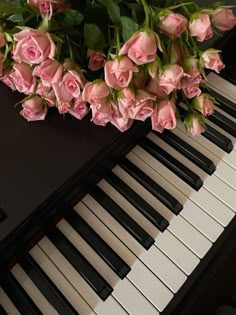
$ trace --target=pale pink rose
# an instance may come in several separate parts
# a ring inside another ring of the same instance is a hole
[[[0,51],[0,78],[3,74],[3,64],[4,56]]]
[[[104,113],[97,110],[96,107],[91,107],[92,114],[92,118],[91,120],[94,124],[102,126],[106,126],[106,125],[110,120],[111,122],[112,116],[112,114],[108,113]]]
[[[6,42],[4,33],[0,31],[0,48],[4,47]]]
[[[12,78],[11,79],[10,74],[12,70],[12,68],[8,68],[4,70],[2,74],[2,76],[0,76],[0,81],[2,81],[2,82],[13,90],[15,89],[15,88]]]
[[[34,93],[34,92],[36,85],[36,81],[32,74],[32,69],[28,64],[22,63],[15,63],[13,67],[14,71],[10,74],[10,76],[13,82],[15,87],[18,91],[23,93],[27,95],[30,94]]]
[[[80,96],[81,90],[84,86],[80,76],[79,73],[74,70],[68,70],[64,75],[62,81],[68,91],[74,98],[78,98]]]
[[[176,64],[170,64],[172,65],[167,65],[164,69],[163,73],[159,76],[159,87],[162,91],[168,95],[173,91],[181,88],[181,80],[184,76],[185,74],[182,67]]]
[[[39,64],[48,58],[53,59],[56,51],[56,47],[49,33],[45,33],[41,31],[33,29],[24,29],[13,36],[15,41],[17,41],[17,43],[13,50],[13,59],[18,62],[24,62],[30,64]]]
[[[44,86],[50,86],[55,83],[60,82],[62,78],[63,68],[63,67],[58,61],[49,59],[47,59],[39,65],[35,67],[33,71],[33,75],[36,76],[40,77]]]
[[[129,88],[124,88],[119,92],[118,99],[118,105],[119,111],[124,118],[129,118],[129,112],[130,108],[134,107],[136,103],[136,98],[135,94],[133,90]]]
[[[69,113],[76,118],[80,120],[84,118],[87,114],[89,111],[89,109],[86,102],[84,100],[83,102],[80,96],[79,98],[75,99],[73,106],[69,109]]]
[[[68,90],[63,82],[59,82],[61,83],[56,83],[52,85],[56,98],[56,105],[58,109],[59,113],[63,114],[68,112],[71,106],[71,102],[73,98],[73,97],[71,94]]]
[[[31,121],[44,120],[46,116],[47,112],[47,109],[45,105],[44,107],[43,100],[38,96],[33,96],[35,97],[31,98],[23,103],[22,106],[23,108],[20,113],[26,120]]]
[[[158,98],[162,98],[166,96],[167,95],[165,91],[159,86],[159,78],[157,77],[153,79],[152,78],[149,80],[147,85],[146,88],[147,91],[153,94]]]
[[[103,67],[104,67],[105,63],[105,57],[107,57],[103,53],[98,51],[88,50],[87,55],[88,59],[89,57],[89,61],[88,68],[92,71],[96,71]]]
[[[190,133],[191,131],[192,136],[198,136],[205,131],[205,129],[200,122],[198,118],[199,117],[193,116],[192,121],[192,125],[189,129]]]
[[[169,11],[170,12],[166,15],[161,17],[158,26],[160,30],[161,33],[163,33],[172,39],[174,39],[180,37],[182,33],[186,30],[188,21],[183,15]]]
[[[118,129],[122,132],[126,131],[127,130],[132,126],[133,122],[133,120],[128,118],[123,117],[121,113],[119,111],[115,111],[117,112],[113,113],[112,118],[110,122],[112,124]]]
[[[212,21],[215,27],[222,31],[226,31],[232,29],[236,24],[236,18],[232,10],[230,9],[219,8],[215,10],[215,11],[212,18]]]
[[[157,131],[159,132],[163,132],[165,128],[166,129],[174,129],[176,126],[176,122],[177,124],[175,113],[176,115],[176,108],[174,102],[170,100],[163,100],[157,105],[159,106],[155,106],[153,113],[151,117],[152,127],[152,129]]]
[[[128,108],[128,116],[129,118],[139,120],[144,121],[153,114],[153,101],[156,100],[156,97],[143,90],[137,90],[136,95],[136,102],[134,106]]]
[[[190,99],[200,95],[201,94],[201,90],[198,85],[188,85],[190,86],[186,86],[182,88],[183,91],[186,97]]]
[[[52,107],[56,105],[56,97],[53,89],[51,88],[53,87],[48,87],[43,85],[42,82],[39,82],[39,83],[36,90],[36,94],[40,95],[46,102],[49,107]]]
[[[200,74],[199,75],[191,76],[190,75],[183,78],[181,82],[182,86],[182,89],[184,93],[187,98],[192,98],[201,94],[201,90],[199,86],[199,84],[202,82],[202,78]]]
[[[196,36],[198,41],[203,42],[201,41],[207,40],[213,36],[213,32],[211,26],[211,22],[209,16],[206,14],[199,14],[198,17],[189,22],[189,27],[190,35],[192,36]]]
[[[96,107],[98,111],[99,109],[107,107],[108,101],[109,95],[110,97],[110,92],[109,88],[105,82],[104,81],[94,82],[96,83],[91,82],[87,83],[84,88],[82,94],[82,100],[83,100],[89,103],[92,107]]]
[[[215,71],[215,72],[219,73],[225,66],[222,61],[218,52],[214,50],[208,49],[210,50],[207,50],[202,54],[201,59],[204,65],[204,67]]]
[[[199,108],[199,109],[204,116],[207,116],[213,114],[214,110],[214,105],[212,101],[211,100],[208,95],[203,93],[204,94],[202,94],[196,98],[196,102]]]
[[[133,63],[127,56],[123,56],[118,59],[113,60],[115,61],[110,61],[106,62],[104,70],[105,77],[105,81],[107,85],[117,90],[121,89],[128,86],[129,85],[131,81],[133,76],[133,72],[138,72],[138,69]]]
[[[151,31],[148,33],[144,31],[142,31],[134,34],[123,46],[120,51],[119,54],[120,55],[128,54],[128,56],[134,63],[138,65],[142,65],[154,61],[156,58],[157,47],[155,33]]]

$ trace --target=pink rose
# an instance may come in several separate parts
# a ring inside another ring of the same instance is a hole
[[[118,105],[119,111],[123,117],[128,118],[129,118],[129,112],[130,108],[134,107],[136,102],[136,99],[135,94],[133,90],[129,88],[124,88],[123,90],[119,91],[118,98]]]
[[[222,31],[226,31],[232,29],[236,24],[236,18],[231,9],[217,8],[215,11],[212,18],[212,21],[215,27]]]
[[[201,90],[198,85],[188,85],[190,86],[186,86],[182,88],[184,93],[186,97],[190,99],[194,97],[199,96],[201,94]]]
[[[151,117],[152,125],[152,129],[157,131],[159,132],[163,132],[165,128],[166,129],[174,129],[176,126],[176,115],[175,117],[176,112],[176,108],[174,103],[170,100],[163,100],[157,105],[159,106],[155,106],[153,113]]]
[[[164,69],[163,73],[159,76],[159,87],[162,91],[168,95],[173,91],[181,88],[181,80],[185,74],[184,73],[183,68],[176,64],[170,64],[172,65],[167,65]]]
[[[91,104],[92,107],[96,107],[98,111],[102,108],[104,109],[109,106],[108,105],[108,100],[110,93],[109,87],[107,85],[104,81],[94,82],[90,82],[86,84],[83,90],[82,96],[82,100],[87,102]]]
[[[27,0],[27,4],[35,7],[39,9],[40,12],[43,17],[47,17],[50,20],[52,16],[54,8],[55,9],[57,9],[57,7],[60,1],[54,0]]]
[[[88,50],[87,55],[88,59],[89,57],[89,61],[88,68],[92,71],[96,71],[103,67],[105,64],[105,59],[106,55],[101,52],[97,51]]]
[[[209,16],[206,14],[199,14],[198,17],[189,22],[189,27],[190,35],[192,36],[196,36],[198,41],[200,41],[201,42],[210,38],[214,35],[213,34],[211,27],[211,22]]]
[[[156,100],[156,97],[143,90],[137,90],[136,95],[136,101],[134,106],[128,108],[128,114],[129,118],[139,120],[144,121],[153,114],[153,101]]]
[[[203,115],[206,116],[211,115],[214,111],[214,105],[210,98],[207,94],[203,93],[194,100],[196,102],[197,106]]]
[[[121,89],[128,86],[132,80],[133,72],[138,72],[138,69],[133,63],[127,56],[123,56],[118,59],[113,60],[115,61],[110,61],[106,62],[104,70],[105,76],[105,81],[107,85],[117,90]]]
[[[183,15],[169,11],[170,12],[166,15],[161,17],[158,26],[160,30],[161,33],[163,33],[173,39],[180,37],[182,33],[186,30],[188,21]]]
[[[116,110],[113,114],[110,123],[112,124],[118,129],[122,132],[123,132],[129,129],[133,123],[133,120],[128,118],[123,117],[119,110]]]
[[[35,88],[36,84],[36,81],[32,74],[32,69],[29,65],[22,63],[15,63],[13,67],[14,71],[10,74],[10,78],[11,77],[16,89],[20,92],[21,92],[27,95],[30,94],[34,93]]]
[[[0,78],[2,76],[3,72],[3,64],[4,56],[0,51]]]
[[[39,65],[34,68],[33,75],[36,76],[40,77],[44,86],[51,86],[51,84],[55,83],[60,82],[62,78],[63,68],[61,64],[57,61],[55,60],[47,59]]]
[[[0,31],[0,48],[4,47],[6,42],[5,40],[5,36],[3,32]]]
[[[182,89],[184,93],[187,98],[192,98],[201,94],[201,88],[200,90],[199,85],[202,81],[202,78],[200,74],[199,75],[191,76],[190,75],[183,78],[181,82],[182,86]]]
[[[193,57],[188,57],[184,58],[184,68],[185,72],[191,76],[191,77],[195,77],[200,75],[201,74],[199,66],[199,60]]]
[[[31,98],[23,103],[22,106],[23,108],[20,113],[23,117],[29,121],[31,121],[44,120],[46,116],[47,112],[47,109],[45,105],[44,107],[43,100],[38,96],[33,96],[35,97]]]
[[[155,33],[151,31],[148,33],[144,31],[136,33],[123,45],[123,46],[120,51],[119,54],[120,55],[128,54],[128,56],[134,63],[138,65],[142,65],[154,61],[156,58],[157,47]]]
[[[15,88],[12,78],[11,79],[10,74],[12,70],[11,68],[8,68],[4,70],[2,75],[4,76],[0,77],[0,81],[1,81],[13,90],[15,89]]]
[[[56,51],[56,47],[50,35],[47,33],[42,32],[38,30],[32,29],[24,29],[13,36],[15,41],[17,41],[17,43],[13,50],[13,59],[18,62],[24,62],[30,64],[39,64],[48,58],[53,59]]]
[[[80,76],[79,73],[74,70],[68,70],[63,77],[62,83],[63,83],[68,91],[73,97],[77,98],[80,96],[81,90],[84,86]]]
[[[194,115],[192,118],[192,124],[190,128],[189,129],[190,133],[191,131],[192,136],[198,136],[205,131],[205,129],[202,125],[197,116],[198,115]]]
[[[86,102],[84,101],[82,101],[81,96],[74,101],[74,102],[73,106],[69,109],[69,113],[76,118],[80,120],[84,118],[87,114],[89,111],[89,109]]]
[[[45,86],[41,83],[43,82],[39,82],[39,83],[36,90],[36,94],[40,95],[42,99],[43,98],[46,101],[48,106],[51,107],[55,106],[56,104],[56,97],[53,89],[52,88],[52,87]]]
[[[56,103],[59,113],[63,114],[68,112],[71,106],[71,102],[73,98],[73,97],[69,91],[68,90],[63,82],[59,82],[61,83],[56,83],[52,85],[56,98]]]
[[[152,79],[152,77],[148,82],[147,87],[146,85],[146,90],[151,93],[158,97],[158,98],[162,98],[166,96],[167,95],[165,91],[159,86],[159,79],[157,78]]]
[[[222,70],[225,66],[222,61],[219,54],[216,50],[212,49],[208,49],[202,54],[201,59],[202,62],[205,68],[207,68],[213,70],[218,73]]]
[[[113,115],[109,113],[105,113],[98,111],[95,107],[91,107],[92,113],[92,118],[91,120],[94,124],[102,126],[106,126],[106,125],[110,120],[111,122],[112,116]]]

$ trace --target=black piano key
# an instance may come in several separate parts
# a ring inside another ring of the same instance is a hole
[[[205,132],[202,133],[203,136],[216,145],[220,148],[227,153],[230,153],[233,149],[233,144],[231,140],[229,138],[222,134],[214,128],[210,126],[207,124],[205,124],[206,129]]]
[[[216,99],[219,104],[217,106],[230,115],[235,118],[236,118],[236,108],[235,103],[227,99],[223,96],[220,94],[209,88],[208,89],[210,90],[209,94],[210,94]]]
[[[0,303],[0,315],[7,315],[7,313],[4,309],[2,305]]]
[[[169,169],[189,185],[196,190],[198,190],[202,187],[203,183],[200,177],[180,162],[169,154],[156,144],[147,138],[145,140],[140,143],[140,146]]]
[[[3,222],[6,217],[6,215],[2,208],[0,206],[0,222],[1,224],[2,220]]]
[[[175,149],[183,155],[190,160],[196,165],[210,175],[216,170],[216,167],[212,161],[186,142],[179,137],[168,130],[166,130],[162,133],[159,133],[155,131],[154,130],[155,135],[156,135],[166,142]]]
[[[1,285],[3,289],[8,296],[9,298],[21,314],[41,315],[42,313],[34,303],[32,300],[25,291],[20,285],[14,277],[13,275],[7,272],[4,272],[4,275],[1,282]]]
[[[131,269],[115,251],[95,232],[83,219],[76,211],[72,210],[67,213],[65,218],[68,222],[78,233],[93,249],[110,267],[122,280],[126,276]]]
[[[20,266],[24,269],[25,272],[40,291],[44,295],[47,300],[57,311],[60,314],[66,315],[77,314],[77,312],[66,299],[63,295],[42,269],[39,266],[29,254],[28,254],[23,257],[20,262]]]
[[[113,289],[107,282],[96,270],[78,250],[63,234],[60,230],[56,228],[52,231],[50,231],[47,236],[50,240],[57,248],[62,254],[71,264],[97,294],[104,302],[109,296],[112,293]]]
[[[99,203],[100,203],[107,212],[127,230],[145,249],[149,249],[154,243],[154,239],[139,225],[122,209],[104,192],[97,186],[95,186],[91,189],[90,193],[93,198]]]
[[[152,207],[141,197],[132,189],[117,176],[112,172],[108,172],[110,173],[105,174],[104,178],[122,195],[145,217],[162,232],[166,229],[169,224],[167,220],[161,215]]]
[[[216,125],[218,126],[227,132],[231,135],[235,137],[236,137],[236,123],[230,119],[219,112],[220,111],[215,110],[213,114],[208,116],[208,119]]]
[[[144,187],[151,193],[161,202],[175,214],[178,214],[183,208],[183,206],[177,200],[158,184],[142,171],[139,168],[126,158],[124,158],[117,164],[122,168],[135,179]]]

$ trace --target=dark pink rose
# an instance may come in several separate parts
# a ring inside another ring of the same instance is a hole
[[[47,59],[39,65],[34,68],[33,73],[34,76],[37,76],[42,79],[42,82],[44,86],[51,86],[52,84],[60,82],[62,79],[63,67],[58,61],[49,59]]]
[[[159,132],[163,132],[165,128],[166,129],[174,129],[176,126],[176,108],[174,103],[170,100],[163,100],[156,106],[155,107],[153,113],[151,117],[152,125],[152,129],[157,131]]]
[[[53,59],[56,51],[56,47],[49,33],[45,33],[41,31],[33,29],[24,29],[13,36],[15,41],[17,41],[16,45],[13,50],[13,59],[18,62],[24,62],[30,64],[39,64],[48,58]]]
[[[98,111],[102,108],[108,107],[107,104],[109,103],[108,100],[110,93],[109,87],[107,85],[104,81],[99,81],[97,82],[90,82],[86,84],[83,90],[82,95],[82,100],[88,102],[92,107],[96,107]]]
[[[97,51],[88,50],[87,55],[88,59],[89,57],[89,61],[88,68],[92,71],[96,71],[103,67],[104,67],[105,63],[105,59],[106,55],[101,52]]]
[[[142,65],[154,61],[156,58],[157,47],[155,33],[151,31],[149,32],[142,31],[134,34],[123,46],[120,51],[119,54],[120,55],[128,54],[128,56],[134,63],[138,65]]]
[[[100,111],[95,108],[97,107],[91,107],[92,114],[92,118],[91,120],[94,124],[102,126],[106,126],[106,125],[110,120],[111,122],[112,116],[112,114],[111,113],[107,113],[101,112]]]
[[[10,76],[13,82],[15,87],[18,91],[23,93],[27,95],[33,93],[35,89],[36,85],[36,81],[32,74],[32,69],[28,64],[22,63],[15,63],[13,67],[14,71],[12,72],[11,72]]]
[[[160,74],[159,79],[159,87],[162,91],[168,95],[173,91],[181,88],[181,80],[184,76],[185,74],[182,67],[176,64],[170,64],[172,65],[167,65],[164,69],[163,73]]]
[[[211,22],[209,16],[206,14],[199,14],[198,17],[190,21],[189,26],[190,35],[192,36],[196,36],[198,41],[200,41],[201,42],[210,38],[214,35],[213,34],[211,26]]]
[[[183,15],[169,11],[167,15],[160,17],[160,21],[158,25],[159,28],[161,33],[163,33],[172,39],[174,39],[180,37],[182,33],[186,30],[188,21]]]
[[[127,56],[123,56],[119,58],[114,60],[115,61],[110,61],[106,62],[104,70],[105,76],[105,81],[107,85],[117,90],[121,89],[128,86],[129,85],[131,81],[133,76],[133,72],[138,72],[138,69],[133,63]]]
[[[222,70],[225,66],[222,61],[218,52],[219,51],[217,51],[213,49],[208,49],[202,54],[201,59],[202,62],[205,68],[207,68],[213,70],[218,73]]]
[[[206,116],[213,114],[214,110],[214,105],[208,94],[202,93],[200,96],[196,97],[195,101],[196,101],[197,106],[203,115]]]
[[[215,10],[215,11],[212,18],[212,21],[215,27],[222,31],[226,31],[232,29],[236,24],[236,18],[232,10],[230,9],[219,8]]]
[[[45,105],[44,107],[43,100],[38,96],[33,96],[35,97],[31,98],[23,103],[22,106],[23,108],[20,113],[26,120],[31,121],[44,120],[46,116],[47,112],[47,109]]]
[[[192,124],[190,128],[189,129],[190,133],[191,131],[192,136],[198,136],[205,131],[205,129],[202,125],[197,116],[193,116],[192,119]]]
[[[0,31],[0,48],[4,47],[6,42],[4,33]]]
[[[78,99],[75,99],[73,106],[69,109],[69,113],[76,118],[80,120],[84,118],[87,114],[89,111],[89,109],[86,102],[84,100],[83,102],[80,96]]]

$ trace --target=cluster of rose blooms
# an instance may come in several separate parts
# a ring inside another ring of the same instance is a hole
[[[57,48],[49,32],[28,28],[21,30],[13,35],[13,48],[11,54],[12,63],[5,66],[4,61],[4,50],[7,40],[4,30],[0,31],[0,80],[13,89],[23,93],[28,96],[22,104],[21,115],[29,121],[44,120],[49,107],[56,107],[61,114],[69,113],[80,120],[91,112],[93,124],[105,126],[109,121],[121,131],[128,130],[135,119],[143,121],[150,117],[153,129],[162,132],[165,128],[169,129],[176,128],[177,104],[179,92],[192,108],[189,114],[187,127],[193,135],[198,135],[204,131],[203,117],[212,113],[214,109],[213,100],[210,95],[201,91],[201,87],[204,83],[203,68],[211,69],[219,73],[224,66],[217,50],[208,49],[195,55],[191,54],[186,46],[180,47],[175,40],[180,38],[185,31],[196,41],[202,42],[213,36],[212,26],[224,32],[236,26],[236,18],[230,8],[220,7],[207,14],[201,11],[190,20],[183,15],[167,10],[160,18],[155,30],[145,27],[136,33],[126,42],[121,46],[116,56],[111,59],[105,52],[87,50],[88,66],[91,72],[104,68],[103,77],[92,82],[86,81],[86,73],[76,64],[72,62],[69,58],[60,63],[55,59]],[[63,10],[59,0],[28,0],[28,4],[37,7],[43,16],[51,18],[54,10]],[[174,62],[163,64],[158,56],[165,55],[157,38],[157,33],[161,34],[172,40],[175,54]]]

